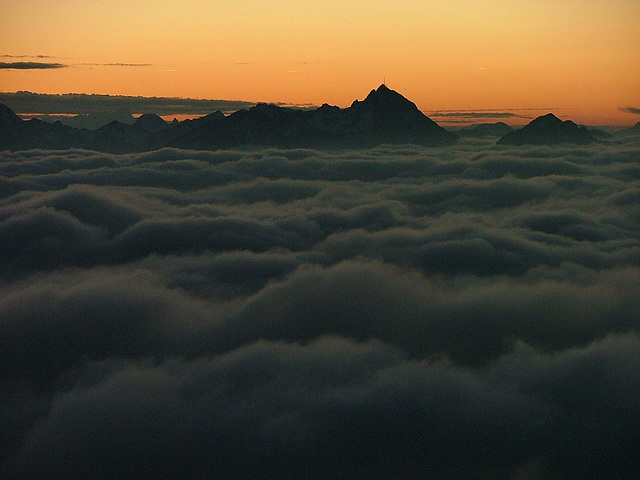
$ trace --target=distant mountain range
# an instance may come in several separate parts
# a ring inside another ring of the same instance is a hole
[[[131,125],[116,120],[95,130],[89,130],[70,127],[57,122],[51,124],[35,119],[24,121],[6,106],[0,106],[0,149],[12,150],[34,148],[62,149],[67,148],[83,148],[116,153],[151,150],[163,147],[175,147],[193,149],[210,149],[229,148],[247,145],[287,147],[324,147],[328,148],[365,147],[388,143],[410,143],[432,146],[450,145],[457,141],[457,136],[441,127],[422,113],[415,104],[382,84],[362,101],[354,101],[350,107],[344,109],[326,104],[314,110],[302,110],[261,103],[249,109],[240,110],[227,116],[219,111],[198,119],[168,123],[157,115],[147,114],[140,117]]]
[[[0,104],[0,150],[49,149],[80,148],[113,153],[126,153],[152,150],[164,147],[211,150],[250,146],[329,148],[348,148],[369,147],[387,143],[395,144],[407,143],[431,146],[444,146],[454,144],[459,137],[499,137],[498,144],[507,145],[545,144],[550,145],[561,143],[584,144],[601,141],[607,132],[591,131],[570,121],[563,121],[551,114],[538,117],[523,128],[515,130],[502,122],[478,125],[452,133],[446,130],[425,115],[409,99],[383,85],[370,92],[363,101],[355,100],[350,107],[344,109],[326,104],[313,110],[301,110],[263,103],[226,115],[219,111],[194,120],[166,122],[155,114],[144,114],[131,123],[113,121],[93,130],[71,127],[58,122],[51,123],[36,119],[24,121],[5,105]],[[640,127],[636,125],[626,133],[635,133]]]
[[[495,123],[484,123],[471,126],[467,128],[456,130],[455,133],[461,137],[471,137],[475,138],[488,137],[501,137],[513,130],[510,126],[503,122],[499,122]]]

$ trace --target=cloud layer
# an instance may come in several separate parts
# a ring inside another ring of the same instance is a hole
[[[132,478],[479,478],[524,479],[573,478],[635,478],[640,472],[638,422],[640,418],[640,146],[636,143],[582,147],[497,147],[484,140],[466,140],[446,150],[397,145],[358,151],[275,150],[202,152],[167,149],[142,154],[108,155],[83,150],[0,153],[0,424],[0,474],[7,478]]]

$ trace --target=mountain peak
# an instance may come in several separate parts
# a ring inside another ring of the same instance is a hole
[[[14,125],[17,124],[22,123],[22,119],[14,113],[12,109],[6,105],[0,103],[0,122]]]
[[[401,99],[409,103],[409,100],[399,93],[389,88],[385,84],[381,84],[377,89],[372,90],[366,98],[365,101],[368,99],[379,98],[392,98]]]
[[[563,121],[551,113],[538,117],[522,128],[508,133],[498,140],[498,144],[517,145],[533,144],[542,145],[550,145],[563,143],[578,144],[587,144],[597,141],[588,131],[585,127],[580,127],[572,121],[569,120]]]
[[[142,115],[135,120],[134,126],[140,129],[150,132],[157,132],[165,128],[167,124],[161,117],[155,114],[147,114]]]
[[[376,89],[371,91],[363,101],[355,101],[345,112],[353,121],[357,121],[360,125],[359,129],[363,131],[368,130],[370,135],[377,139],[378,143],[412,143],[438,145],[455,143],[457,137],[439,126],[421,112],[415,104],[399,93],[383,84]]]
[[[541,126],[544,125],[549,126],[556,125],[560,125],[564,123],[563,121],[552,113],[548,113],[548,114],[540,116],[534,119],[529,125],[537,125]],[[569,119],[567,122],[573,123]]]

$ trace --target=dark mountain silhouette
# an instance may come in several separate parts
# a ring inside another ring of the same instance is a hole
[[[150,150],[154,149],[159,142],[165,132],[171,128],[171,125],[166,122],[160,117],[154,114],[145,114],[137,118],[133,125],[131,125],[118,121],[113,121],[91,132],[91,134],[85,148],[101,151],[107,151],[113,153],[123,153]]]
[[[433,146],[454,144],[458,137],[442,128],[422,113],[411,101],[382,84],[378,89],[371,91],[364,101],[354,101],[350,107],[344,109],[326,104],[314,110],[300,110],[261,103],[249,109],[240,110],[228,116],[218,112],[190,121],[167,123],[156,115],[146,114],[137,119],[133,125],[115,121],[92,131],[38,121],[38,125],[22,121],[6,106],[2,107],[0,129],[2,136],[1,149],[54,148],[78,147],[117,153],[147,150],[170,146],[193,149],[209,149],[228,148],[247,145],[263,146],[332,148],[373,146],[385,143],[410,143]]]
[[[113,121],[93,131],[89,142],[87,142],[86,147],[93,150],[104,151],[108,151],[114,153],[123,153],[140,150],[145,140],[151,136],[148,132],[138,130],[127,124],[117,121]]]
[[[41,116],[37,117],[41,120],[51,123],[58,121],[64,125],[91,130],[93,130],[105,125],[115,120],[127,124],[132,125],[136,120],[128,110],[119,109],[118,110],[105,112],[96,112],[72,116],[53,114]]]
[[[495,123],[485,123],[474,125],[468,128],[460,129],[455,132],[459,137],[472,137],[476,138],[485,137],[501,137],[513,130],[510,126],[503,122],[499,122]]]
[[[416,105],[398,93],[382,85],[376,90],[371,91],[364,101],[354,101],[350,108],[346,109],[346,130],[350,130],[350,134],[356,137],[363,136],[374,143],[385,142],[393,142],[440,144],[454,143],[456,137],[440,127],[433,121],[420,112]]]
[[[52,124],[36,119],[25,121],[21,119],[9,108],[5,105],[0,104],[0,150],[15,150],[39,148],[52,149],[64,149],[83,145],[89,140],[89,131],[77,129],[56,122]]]
[[[0,128],[6,129],[10,126],[15,125],[22,123],[22,121],[10,108],[3,104],[0,104]]]
[[[364,101],[354,101],[350,107],[343,109],[325,104],[314,110],[300,110],[261,103],[249,109],[240,110],[226,117],[220,111],[196,120],[182,122],[168,135],[168,139],[159,146],[206,149],[225,148],[241,145],[251,145],[293,147],[351,147],[372,146],[384,143],[412,143],[435,146],[455,143],[457,137],[444,129],[427,117],[411,102],[401,95],[381,84],[377,90],[371,91]]]
[[[160,116],[153,114],[143,114],[135,121],[134,125],[136,128],[144,131],[156,133],[161,131],[168,127],[168,125]]]
[[[7,149],[14,145],[18,145],[19,146],[23,136],[23,128],[22,126],[23,122],[10,108],[3,104],[0,104],[0,132],[3,132],[0,136],[0,149]]]
[[[524,145],[528,144],[543,145],[550,145],[563,143],[578,144],[587,144],[598,141],[588,131],[585,127],[580,127],[571,121],[562,121],[552,114],[550,114],[538,117],[522,128],[508,133],[499,139],[497,143],[505,145]]]

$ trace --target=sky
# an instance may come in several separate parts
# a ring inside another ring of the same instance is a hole
[[[640,146],[636,136],[625,140],[587,146],[496,146],[493,139],[464,139],[445,149],[403,145],[340,151],[290,149],[195,151],[168,149],[119,156],[85,150],[0,152],[0,477],[11,480],[39,478],[172,478],[452,479],[541,480],[575,478],[632,479],[640,477],[640,181]]]
[[[306,2],[290,0],[153,1],[97,0],[92,2],[35,0],[28,2],[9,0],[0,3],[0,90],[5,92],[70,93],[181,97],[319,105],[325,103],[345,107],[384,82],[416,103],[425,114],[448,112],[552,112],[580,123],[632,125],[640,119],[633,109],[640,109],[640,4],[635,0],[598,1],[594,0],[486,0],[435,2],[412,0],[392,2],[373,0]]]

